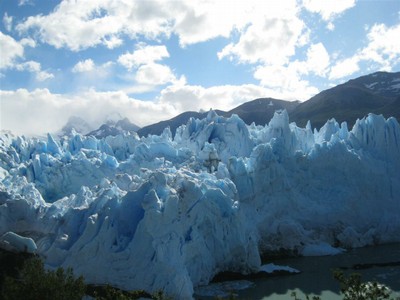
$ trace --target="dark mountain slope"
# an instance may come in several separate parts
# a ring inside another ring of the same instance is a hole
[[[236,114],[247,124],[254,122],[258,125],[264,125],[268,123],[276,110],[285,109],[289,112],[290,121],[295,122],[299,126],[305,126],[309,119],[313,127],[320,128],[329,119],[334,118],[339,122],[347,121],[350,129],[357,119],[365,116],[369,113],[382,114],[387,118],[393,116],[400,120],[400,73],[377,72],[372,74],[357,78],[322,92],[302,103],[298,101],[287,101],[269,98],[261,98],[247,102],[227,112],[221,111],[217,111],[218,114],[226,117]],[[138,131],[139,136],[146,136],[149,134],[161,134],[165,127],[169,126],[173,134],[175,134],[176,128],[186,123],[191,117],[200,119],[205,117],[207,113],[191,112],[184,112],[174,118],[144,127]]]
[[[380,72],[358,78],[324,91],[318,94],[307,101],[302,103],[291,113],[289,113],[290,120],[295,122],[299,126],[305,126],[309,119],[313,127],[319,128],[329,119],[334,118],[339,122],[347,121],[350,129],[353,126],[357,118],[361,118],[370,113],[382,114],[386,117],[395,116],[393,117],[400,118],[399,109],[396,104],[399,102],[395,99],[400,96],[400,84],[398,89],[397,86],[400,82],[400,73],[390,73]]]
[[[276,110],[286,109],[289,114],[301,103],[298,101],[287,101],[270,98],[261,98],[251,101],[247,102],[233,109],[228,112],[229,115],[233,114],[237,114],[245,123],[249,125],[253,122],[257,125],[264,125],[268,123],[271,119],[273,115]]]
[[[386,97],[391,98],[397,98],[400,94],[400,72],[393,73],[385,72],[378,72],[359,77],[351,80],[346,83],[347,85],[354,86],[368,90],[372,93],[377,95]]]

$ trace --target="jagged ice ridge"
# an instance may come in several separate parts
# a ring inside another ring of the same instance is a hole
[[[178,128],[174,139],[169,129],[165,129],[162,135],[140,138],[134,133],[99,139],[74,133],[68,138],[56,140],[49,134],[47,141],[3,134],[0,138],[0,235],[11,231],[33,239],[49,267],[69,267],[92,283],[109,283],[125,289],[161,290],[178,299],[191,299],[195,287],[207,284],[216,273],[227,270],[248,273],[261,270],[260,253],[284,248],[306,254],[318,252],[319,247],[325,251],[337,251],[336,247],[357,247],[374,244],[400,241],[400,126],[396,119],[372,115],[358,121],[350,132],[345,124],[330,120],[318,131],[312,131],[310,123],[304,129],[290,123],[286,111],[277,112],[267,126],[248,126],[237,116],[223,118],[211,111],[204,120],[190,119],[188,123]]]

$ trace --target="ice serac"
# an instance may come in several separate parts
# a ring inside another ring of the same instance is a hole
[[[204,120],[192,119],[177,129],[174,139],[168,127],[160,136],[139,137],[135,134],[125,133],[100,139],[75,133],[58,139],[50,135],[44,140],[4,134],[0,136],[0,236],[9,232],[31,238],[47,265],[69,267],[92,283],[109,283],[124,289],[162,290],[175,299],[191,299],[195,287],[207,284],[219,271],[250,273],[261,269],[260,253],[282,249],[308,255],[335,254],[346,248],[400,241],[400,125],[396,119],[372,115],[358,121],[350,132],[346,123],[339,124],[332,118],[319,130],[312,131],[310,122],[303,129],[290,122],[286,111],[277,111],[267,126],[246,125],[238,116],[224,118],[211,111]]]
[[[1,236],[0,239],[0,248],[10,251],[16,252],[35,253],[37,249],[37,247],[35,243],[32,238],[29,238],[18,235],[12,232],[7,232]]]

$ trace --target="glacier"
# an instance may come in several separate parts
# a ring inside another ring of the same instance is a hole
[[[150,292],[161,290],[177,299],[192,299],[195,288],[207,284],[218,272],[231,271],[247,274],[260,271],[261,255],[283,249],[305,255],[316,255],[320,249],[332,254],[348,248],[400,241],[400,125],[396,119],[371,114],[360,120],[349,130],[346,123],[339,124],[332,118],[319,130],[312,130],[311,123],[302,129],[289,122],[287,111],[276,111],[271,121],[264,126],[247,125],[236,115],[224,119],[211,110],[203,120],[192,119],[177,129],[174,137],[168,127],[160,136],[139,137],[133,132],[99,139],[73,132],[69,137],[55,138],[48,133],[47,139],[30,138],[4,133],[0,135],[0,235],[10,232],[32,239],[48,267],[72,267],[75,273],[84,276],[87,282],[99,284],[108,283],[124,289],[144,289]]]

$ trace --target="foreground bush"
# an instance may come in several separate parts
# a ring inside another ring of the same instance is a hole
[[[344,296],[343,300],[376,300],[389,299],[391,291],[388,287],[377,282],[362,282],[360,273],[354,273],[346,277],[342,271],[334,271],[334,278],[339,282],[341,287],[341,291]]]
[[[86,294],[97,300],[132,300],[146,298],[156,300],[171,300],[160,291],[154,294],[150,294],[144,291],[123,291],[108,285],[103,286],[89,285],[85,284],[83,277],[74,278],[72,269],[67,269],[59,268],[53,271],[49,270],[45,270],[43,261],[35,256],[9,252],[5,251],[0,251],[0,300],[7,300],[81,300]]]
[[[134,291],[124,291],[116,288],[109,285],[103,286],[94,286],[88,285],[87,294],[93,297],[97,300],[134,300],[141,299],[146,298],[144,299],[163,300],[173,300],[165,296],[162,291],[157,292],[153,294],[149,294],[148,292],[142,290]]]
[[[3,287],[0,299],[9,300],[21,299],[30,300],[81,300],[85,293],[85,286],[83,278],[84,277],[74,278],[72,269],[63,270],[61,267],[54,271],[45,270],[43,262],[38,258],[33,258],[25,261],[24,265],[18,276],[14,277],[5,276]]]
[[[388,287],[377,282],[361,282],[361,274],[357,273],[350,274],[349,276],[345,276],[342,271],[337,270],[333,272],[334,278],[339,282],[340,286],[340,290],[343,296],[343,300],[381,300],[385,299],[396,300],[400,300],[399,296],[395,299],[390,297],[391,291]],[[320,296],[316,296],[311,297],[307,295],[305,297],[306,300],[322,300]],[[297,292],[292,292],[291,295],[295,300],[301,300],[297,296]]]

